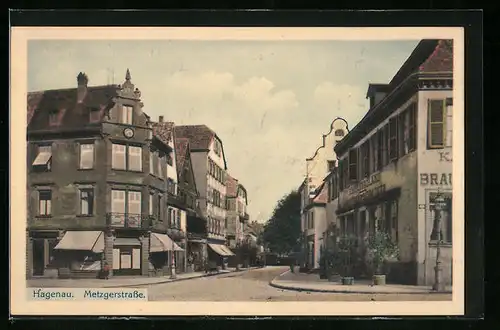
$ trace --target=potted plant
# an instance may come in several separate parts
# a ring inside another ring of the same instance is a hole
[[[352,273],[353,271],[353,255],[356,248],[356,238],[352,236],[345,236],[339,239],[339,244],[337,252],[339,255],[341,266],[341,281],[342,285],[352,285],[354,282],[354,277]]]
[[[386,276],[384,268],[387,262],[399,258],[399,250],[397,244],[393,242],[390,236],[386,232],[378,231],[369,238],[368,247],[368,251],[369,259],[373,266],[373,285],[384,285],[386,282]]]

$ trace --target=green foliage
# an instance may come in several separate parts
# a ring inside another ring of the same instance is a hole
[[[266,243],[270,250],[279,254],[288,253],[293,251],[297,251],[298,242],[301,235],[300,220],[300,195],[297,191],[293,191],[288,194],[279,200],[270,219],[265,226],[262,235],[263,242]]]
[[[368,256],[370,260],[373,264],[375,271],[379,273],[382,272],[382,267],[386,262],[399,257],[399,250],[397,244],[393,242],[390,236],[386,232],[378,231],[369,238],[368,247]]]

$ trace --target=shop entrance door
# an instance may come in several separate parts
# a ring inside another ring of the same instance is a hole
[[[42,276],[44,275],[45,265],[45,240],[43,239],[34,239],[33,242],[33,276]]]

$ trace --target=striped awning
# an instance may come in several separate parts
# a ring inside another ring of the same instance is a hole
[[[168,235],[157,233],[153,233],[151,234],[150,245],[150,252],[157,252],[178,251],[185,251],[181,247],[174,242]]]
[[[91,251],[96,253],[100,253],[104,251],[104,235],[102,231],[67,231],[59,242],[54,249],[61,250],[74,250]]]
[[[221,256],[229,256],[234,255],[225,245],[219,244],[208,244],[209,247],[216,253]]]

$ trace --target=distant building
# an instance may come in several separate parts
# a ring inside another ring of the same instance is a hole
[[[174,130],[177,138],[184,138],[189,140],[190,146],[192,164],[199,196],[199,205],[201,212],[207,223],[207,231],[208,235],[207,239],[208,251],[205,246],[204,257],[221,264],[223,257],[227,257],[234,254],[226,245],[226,199],[227,191],[226,184],[227,166],[222,142],[215,132],[205,125],[186,125],[184,126],[175,126]]]
[[[453,48],[451,40],[422,40],[390,82],[386,85],[370,84],[368,91],[371,107],[364,117],[334,149],[340,159],[339,172],[339,191],[337,219],[342,231],[362,237],[377,230],[386,231],[400,248],[400,259],[391,264],[387,280],[428,286],[434,282],[437,230],[434,211],[434,199],[438,192],[445,193],[447,206],[444,213],[441,230],[444,242],[442,253],[444,277],[447,284],[452,282],[452,126],[453,90]]]
[[[227,198],[227,214],[226,235],[229,247],[235,248],[244,241],[245,226],[248,224],[249,216],[246,209],[247,205],[247,193],[245,188],[235,179],[229,175],[226,176]]]

